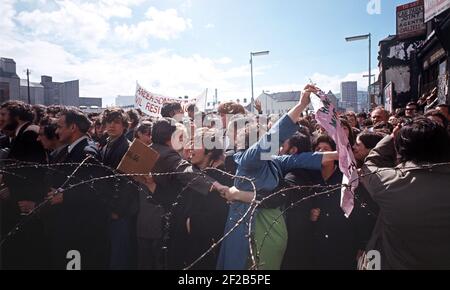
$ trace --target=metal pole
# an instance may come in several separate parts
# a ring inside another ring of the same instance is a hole
[[[253,112],[254,101],[254,97],[253,80],[253,65],[252,56],[253,56],[251,52],[250,55],[251,59],[250,57],[251,71],[251,91],[252,95],[251,102],[250,111]]]
[[[368,96],[368,101],[369,107],[370,109],[371,101],[371,75],[372,77],[371,72],[371,33],[369,33],[369,79]]]
[[[30,91],[30,87],[29,76],[30,72],[28,68],[26,72],[27,74],[27,83],[28,99],[28,104],[31,104]]]

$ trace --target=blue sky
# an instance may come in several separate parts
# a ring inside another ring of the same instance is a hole
[[[373,69],[377,64],[378,41],[395,32],[395,7],[410,1],[381,0],[381,13],[370,15],[367,10],[368,2],[377,0],[298,0],[294,1],[254,0],[173,0],[157,1],[135,0],[105,0],[95,1],[73,0],[1,0],[0,9],[5,16],[0,21],[0,30],[4,32],[0,36],[0,56],[15,58],[19,75],[24,78],[23,70],[28,67],[32,70],[32,80],[38,81],[42,73],[52,75],[56,81],[80,79],[80,92],[82,97],[104,97],[104,104],[112,104],[116,95],[133,95],[136,81],[156,93],[174,96],[199,94],[205,88],[218,88],[220,97],[224,99],[242,99],[250,96],[249,51],[270,50],[270,55],[255,58],[255,96],[263,90],[274,91],[300,90],[310,77],[323,89],[339,92],[339,83],[343,80],[357,80],[361,89],[367,86],[367,80],[361,77],[368,69],[367,41],[345,43],[345,36],[373,33],[372,57]]]

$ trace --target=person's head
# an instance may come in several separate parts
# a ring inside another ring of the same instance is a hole
[[[198,109],[195,104],[190,104],[187,106],[187,110],[188,116],[191,120],[194,120],[195,114],[197,111],[198,113]]]
[[[213,163],[218,161],[223,158],[223,145],[221,141],[222,140],[220,132],[214,129],[200,128],[195,131],[195,135],[194,140],[190,147],[190,160],[192,164],[202,169],[213,165]]]
[[[371,114],[371,118],[374,125],[375,124],[379,122],[388,122],[389,113],[382,107],[378,107],[374,109]]]
[[[165,145],[171,147],[171,142],[172,136],[176,130],[177,129],[175,125],[176,121],[172,119],[161,119],[156,121],[153,125],[152,132],[152,140],[154,144]]]
[[[414,102],[410,102],[406,105],[405,112],[405,116],[408,117],[414,117],[417,113],[417,104]]]
[[[357,121],[360,127],[363,126],[364,122],[367,118],[367,113],[363,112],[361,112],[357,114]]]
[[[340,120],[342,128],[343,128],[345,133],[348,138],[350,144],[352,147],[355,142],[355,139],[352,128],[349,123],[349,122],[344,119],[341,118]]]
[[[336,149],[336,145],[332,138],[328,135],[322,134],[324,135],[319,135],[314,141],[312,145],[312,147],[313,151],[318,152],[326,152],[335,151]]]
[[[310,152],[312,147],[310,138],[308,134],[304,134],[299,132],[297,132],[283,143],[280,149],[279,155],[290,155],[299,154],[305,152]]]
[[[128,128],[130,129],[134,129],[139,123],[139,113],[134,109],[129,109],[131,110],[127,110],[126,114],[128,118],[128,124],[129,122]]]
[[[57,123],[57,128],[56,133],[59,137],[59,141],[63,144],[70,144],[87,134],[88,131],[91,126],[90,120],[80,111],[74,108],[68,108],[60,113]]]
[[[379,141],[383,139],[385,135],[381,133],[377,132],[374,132],[364,131],[357,136],[355,145],[353,147],[353,151],[355,159],[361,164],[365,159],[373,148],[375,148]]]
[[[449,150],[450,144],[449,135],[446,129],[439,125],[435,122],[425,117],[417,117],[409,122],[404,124],[395,138],[395,144],[397,152],[400,157],[400,161],[404,162],[411,161],[418,163],[424,162],[429,163],[447,162],[449,158]]]
[[[20,101],[8,101],[1,104],[0,109],[0,121],[1,129],[8,131],[14,131],[21,124],[28,122],[32,122],[34,118],[34,115],[32,111],[31,106]]]
[[[101,117],[99,117],[95,119],[92,126],[94,127],[93,130],[94,135],[99,138],[99,137],[103,136],[105,129],[105,124],[103,122]]]
[[[122,109],[116,108],[106,109],[103,113],[103,118],[102,116],[103,121],[106,125],[106,129],[107,133],[110,138],[115,139],[119,137],[125,133],[127,129],[129,124],[127,115]]]
[[[55,119],[50,118],[47,116],[42,118],[39,124],[40,129],[39,130],[39,134],[37,140],[37,141],[41,143],[45,150],[53,150],[59,147],[60,144],[58,135],[56,134],[57,126],[57,120]]]
[[[392,125],[393,127],[397,126],[398,122],[399,124],[399,119],[394,115],[393,115],[389,117],[389,119],[388,123]]]
[[[147,145],[150,145],[152,142],[152,123],[148,121],[143,121],[136,129],[134,133],[134,137],[142,142]]]
[[[425,117],[435,122],[441,126],[445,128],[449,127],[448,126],[448,120],[440,111],[433,109],[435,110],[430,110],[426,112]]]
[[[391,123],[382,121],[377,123],[373,126],[373,131],[380,132],[382,132],[388,134],[392,133],[392,132],[394,128],[392,124]]]
[[[359,128],[356,114],[355,113],[355,112],[350,111],[345,114],[345,115],[347,118],[348,123],[349,123],[352,128]]]
[[[218,108],[217,110],[221,117],[222,118],[222,122],[223,128],[227,128],[227,122],[230,120],[227,120],[227,116],[232,115],[245,115],[245,110],[243,106],[234,102],[228,102],[224,103],[221,103]]]
[[[439,105],[435,108],[440,112],[449,120],[450,120],[449,109],[448,110],[448,105],[442,104]]]
[[[46,114],[46,110],[45,106],[37,104],[32,106],[32,110],[34,115],[33,124],[38,125],[39,125],[41,120]]]
[[[60,113],[65,109],[64,106],[58,105],[51,105],[47,107],[46,112],[47,115],[52,118],[57,118]]]
[[[161,114],[163,118],[172,118],[176,120],[178,122],[182,121],[182,120],[184,116],[184,112],[182,107],[180,103],[176,102],[167,102],[169,103],[164,103],[161,109]]]
[[[171,145],[174,150],[180,152],[182,152],[182,150],[188,147],[186,146],[189,142],[189,136],[187,127],[184,124],[178,123],[175,124],[176,129],[172,136],[171,141]]]

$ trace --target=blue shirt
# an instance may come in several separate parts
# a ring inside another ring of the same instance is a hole
[[[236,176],[244,176],[253,180],[257,191],[270,191],[275,189],[278,185],[280,180],[291,170],[301,168],[315,170],[321,170],[322,154],[318,153],[305,153],[294,155],[272,156],[270,160],[265,160],[261,158],[264,153],[269,153],[273,145],[278,149],[282,143],[293,135],[297,131],[298,127],[291,119],[288,115],[285,115],[256,143],[245,151],[236,153],[234,159],[237,165]],[[242,223],[223,241],[217,267],[218,270],[246,270],[247,262],[249,251],[249,244],[246,236],[248,233],[248,218]],[[249,204],[238,202],[234,202],[230,207],[225,232],[226,234],[245,213],[249,209]],[[235,185],[238,189],[245,191],[254,191],[251,182],[236,178]],[[270,144],[273,138],[277,139],[275,144]]]

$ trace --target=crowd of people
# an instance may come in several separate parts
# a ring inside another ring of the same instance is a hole
[[[239,104],[232,102],[222,103],[214,113],[199,112],[193,103],[185,109],[177,102],[163,104],[160,118],[149,117],[134,109],[107,108],[100,114],[86,114],[73,107],[30,105],[17,101],[8,101],[0,105],[1,219],[1,269],[66,269],[69,251],[76,250],[81,254],[81,269],[131,269],[154,270],[170,269],[221,270],[243,270],[253,268],[266,270],[341,269],[357,269],[358,262],[370,249],[381,252],[381,269],[450,269],[450,159],[449,114],[447,105],[413,103],[391,113],[377,106],[368,113],[341,112],[339,119],[352,147],[361,181],[354,191],[354,210],[347,217],[341,207],[342,174],[338,164],[339,157],[334,141],[307,110],[311,95],[319,90],[308,84],[294,108],[285,115],[262,116],[260,103],[256,102],[255,113],[248,112]],[[133,141],[143,143],[159,153],[159,157],[149,176],[127,176],[116,170]]]

